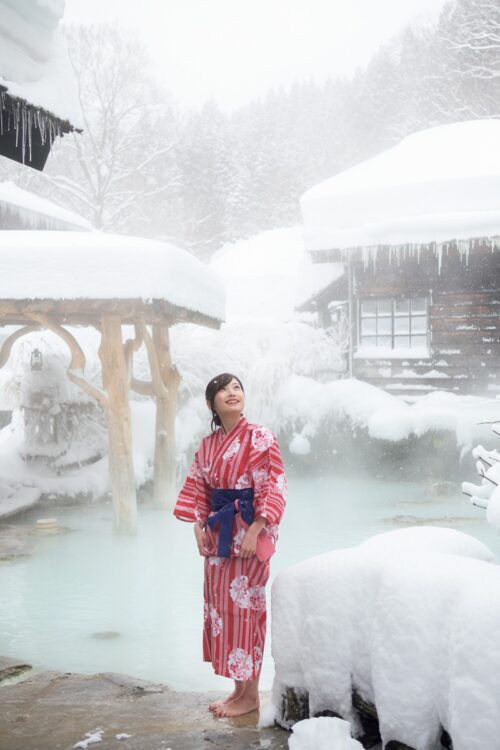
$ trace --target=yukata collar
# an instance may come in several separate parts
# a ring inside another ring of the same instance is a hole
[[[215,465],[225,451],[227,447],[245,431],[249,423],[243,415],[240,418],[233,428],[226,434],[221,426],[217,432],[219,441],[213,461],[213,465]]]
[[[220,430],[222,436],[222,440],[229,438],[234,438],[238,434],[240,434],[241,429],[247,426],[248,422],[246,418],[242,415],[241,415],[238,421],[231,430],[227,433],[225,433],[224,429],[221,425]]]

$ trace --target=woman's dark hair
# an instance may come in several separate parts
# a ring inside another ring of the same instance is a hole
[[[214,432],[216,428],[222,425],[220,418],[216,412],[214,406],[214,400],[217,392],[230,383],[234,379],[238,382],[244,394],[244,389],[241,380],[236,375],[229,373],[223,373],[211,379],[206,388],[205,395],[206,400],[208,403],[212,412],[211,428]]]

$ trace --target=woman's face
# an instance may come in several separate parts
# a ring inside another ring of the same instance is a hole
[[[238,381],[234,377],[227,385],[222,387],[216,394],[214,398],[214,406],[215,410],[223,422],[228,417],[242,414],[244,407],[244,393]]]

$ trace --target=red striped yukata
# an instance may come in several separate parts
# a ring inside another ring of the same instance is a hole
[[[270,561],[260,561],[256,555],[244,559],[239,556],[240,546],[247,527],[239,514],[235,514],[229,558],[217,556],[219,530],[214,531],[215,542],[210,554],[205,557],[203,655],[204,661],[211,661],[215,672],[220,675],[243,681],[256,679],[260,671],[266,632],[266,603],[265,586],[269,577]],[[265,516],[266,525],[259,534],[267,534],[274,550],[278,535],[278,527],[286,502],[286,482],[282,459],[277,441],[272,432],[241,417],[235,427],[226,435],[222,428],[204,438],[190,468],[174,509],[174,515],[181,520],[194,522],[200,520],[205,523],[211,511],[211,493],[213,489],[234,489],[253,488],[255,516]]]

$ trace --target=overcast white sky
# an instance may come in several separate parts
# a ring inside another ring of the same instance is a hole
[[[138,31],[146,42],[162,80],[182,103],[198,105],[211,96],[223,107],[232,108],[263,94],[271,88],[290,84],[293,80],[312,78],[321,81],[327,77],[351,73],[356,67],[365,65],[378,47],[411,21],[436,19],[445,0],[139,0],[66,0],[65,22],[88,22],[117,21]]]

